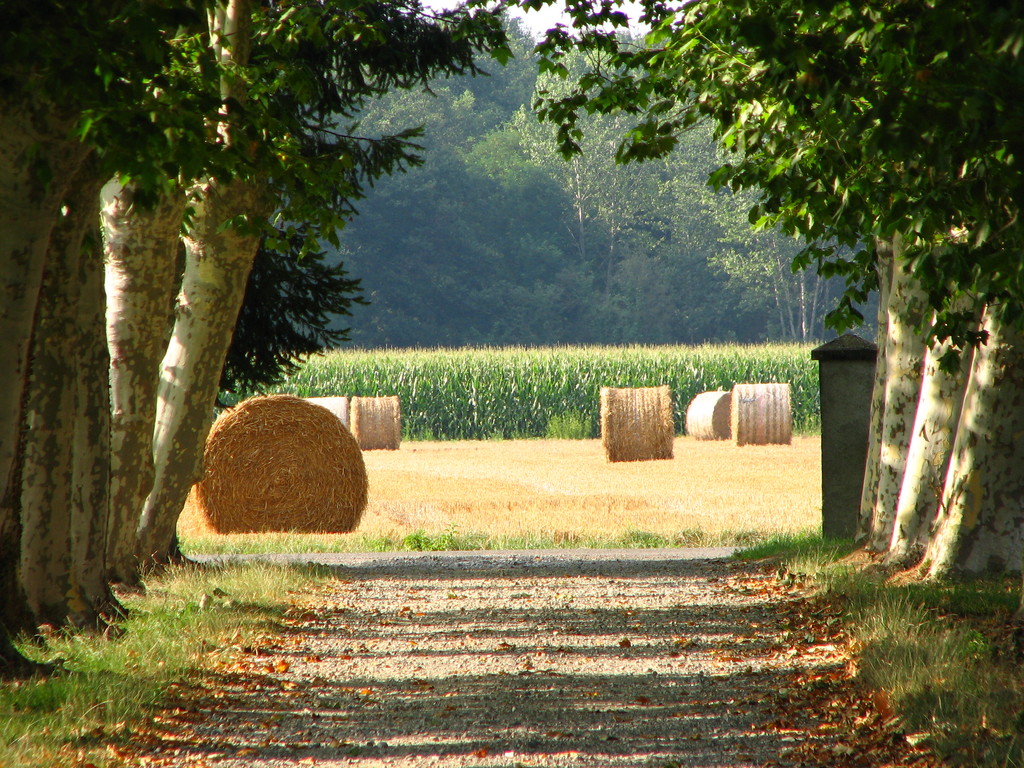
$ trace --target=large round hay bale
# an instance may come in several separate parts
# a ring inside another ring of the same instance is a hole
[[[349,398],[345,396],[325,396],[323,397],[315,397],[305,398],[307,402],[315,404],[325,408],[333,413],[343,424],[348,429],[350,425],[350,420],[349,416],[350,406]]]
[[[731,406],[731,426],[732,438],[736,445],[790,444],[792,440],[792,420],[789,383],[735,384],[732,391]]]
[[[727,440],[731,438],[731,391],[709,391],[700,393],[693,398],[687,408],[685,419],[685,428],[686,434],[698,440]]]
[[[195,486],[194,513],[204,516],[209,529],[217,533],[265,532],[274,531],[330,533],[351,532],[357,525],[367,504],[367,475],[362,455],[353,436],[333,413],[322,407],[286,394],[250,398],[222,415],[213,425],[204,452],[205,471],[202,481]]]
[[[671,391],[668,386],[642,388],[620,388],[602,387],[601,392],[601,435],[607,461],[611,462],[673,459],[674,423]]]
[[[381,397],[352,397],[350,403],[350,422],[352,432],[362,450],[398,450],[401,439],[401,424],[400,401],[398,396],[383,396]]]

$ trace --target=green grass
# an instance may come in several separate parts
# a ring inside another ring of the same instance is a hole
[[[853,551],[852,541],[837,539],[823,539],[819,533],[806,532],[802,534],[773,534],[750,545],[746,545],[734,555],[737,559],[756,560],[772,558],[784,560],[791,571],[812,575],[833,564],[837,560]]]
[[[117,628],[124,633],[112,640],[93,634],[66,632],[18,641],[23,653],[36,660],[57,665],[61,672],[44,679],[0,683],[0,765],[4,768],[44,768],[93,765],[99,768],[123,764],[114,750],[144,735],[150,726],[149,716],[163,707],[176,687],[190,682],[234,654],[237,647],[273,629],[287,606],[286,593],[308,587],[315,571],[260,565],[219,569],[178,568],[148,584],[148,595],[126,597],[132,615]]]
[[[817,363],[809,359],[812,345],[769,344],[635,347],[592,347],[339,351],[312,358],[276,390],[305,397],[339,395],[360,396],[399,395],[402,405],[404,439],[474,439],[544,437],[554,430],[574,439],[599,435],[599,388],[669,385],[674,395],[676,431],[682,433],[687,405],[698,392],[730,389],[737,382],[790,382],[794,428],[799,433],[815,432],[820,425]]]
[[[980,768],[1024,768],[1024,674],[1020,671],[1024,645],[1013,617],[1020,600],[1020,579],[1000,579],[950,583],[890,584],[876,573],[859,571],[839,561],[851,548],[849,544],[796,537],[788,542],[782,537],[767,547],[755,547],[739,556],[777,558],[798,578],[803,578],[844,607],[848,630],[856,649],[857,676],[868,688],[886,691],[903,730],[917,741],[925,742],[951,765],[965,765]]]
[[[757,531],[727,531],[712,533],[700,529],[682,530],[670,535],[638,530],[628,530],[619,535],[605,536],[583,534],[557,535],[542,534],[490,536],[484,533],[450,528],[439,533],[418,530],[405,534],[373,535],[331,535],[272,533],[182,537],[181,546],[186,555],[343,553],[348,552],[512,550],[582,548],[596,549],[680,547],[733,546],[749,547],[761,544],[770,538]]]

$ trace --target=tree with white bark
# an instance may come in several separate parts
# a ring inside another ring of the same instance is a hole
[[[416,4],[363,3],[263,5],[231,0],[209,5],[206,22],[184,2],[158,13],[147,4],[77,5],[75,14],[54,14],[42,4],[5,4],[0,19],[6,29],[0,85],[0,124],[9,138],[0,154],[2,224],[0,329],[6,333],[0,401],[0,579],[6,588],[0,626],[1,673],[31,669],[9,643],[8,633],[45,623],[102,626],[103,614],[120,610],[107,588],[111,580],[134,581],[142,568],[173,556],[175,521],[197,472],[231,333],[254,254],[275,211],[289,232],[313,232],[303,248],[314,249],[350,215],[368,180],[416,161],[412,132],[366,139],[351,131],[352,116],[364,101],[393,88],[417,87],[442,72],[476,71],[475,58],[491,49],[501,54],[504,39],[499,20],[489,13],[428,15]],[[105,282],[98,230],[102,186],[103,190]],[[67,52],[80,50],[96,63],[85,67]]]
[[[919,566],[925,576],[1019,571],[1024,548],[1023,393],[1010,382],[1024,380],[1020,330],[1024,325],[1024,241],[1019,222],[1024,176],[1021,172],[1024,81],[1024,10],[1019,2],[948,0],[928,4],[881,0],[820,4],[735,0],[682,3],[640,2],[641,21],[652,29],[643,46],[621,46],[615,31],[626,22],[620,3],[582,2],[569,6],[572,25],[552,30],[540,46],[544,69],[571,77],[563,62],[585,50],[591,57],[589,70],[543,100],[540,115],[558,125],[564,153],[578,152],[583,111],[623,112],[635,118],[618,149],[622,162],[660,157],[673,148],[682,132],[710,117],[728,159],[712,178],[716,184],[758,192],[751,218],[803,237],[810,244],[795,265],[846,278],[848,289],[831,318],[838,329],[857,319],[857,306],[873,288],[881,293],[878,369],[858,540],[893,566]]]
[[[8,2],[0,6],[0,25],[5,31],[0,44],[0,129],[5,137],[0,155],[0,285],[0,330],[5,340],[0,352],[0,478],[0,575],[4,596],[0,618],[0,671],[23,672],[32,668],[10,645],[8,632],[33,628],[40,622],[94,624],[99,611],[112,606],[100,558],[107,522],[108,403],[106,353],[102,329],[102,286],[97,227],[98,191],[115,158],[127,164],[165,141],[163,135],[148,119],[147,85],[168,63],[160,31],[181,15],[180,9],[144,8],[135,2],[79,3],[57,11],[47,3]],[[117,136],[119,149],[102,154],[90,137]]]

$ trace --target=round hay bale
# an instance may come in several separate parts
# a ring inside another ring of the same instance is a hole
[[[731,426],[732,438],[736,445],[790,444],[792,440],[792,420],[790,394],[790,385],[786,383],[759,383],[755,384],[736,384],[732,390],[731,405]]]
[[[699,440],[727,440],[731,438],[731,391],[709,391],[700,393],[691,400],[685,415],[685,433]]]
[[[352,397],[350,404],[350,420],[352,432],[362,450],[398,450],[401,439],[401,425],[400,400],[398,396],[383,396],[381,397]]]
[[[221,416],[212,427],[204,453],[205,471],[203,480],[195,486],[195,512],[203,516],[210,529],[217,533],[269,532],[274,531],[329,533],[350,532],[357,526],[367,502],[368,481],[362,454],[353,436],[333,413],[322,407],[286,394],[250,398]]]
[[[343,424],[346,428],[350,428],[350,401],[348,397],[342,396],[328,396],[324,397],[315,397],[305,398],[306,401],[320,406],[332,412]]]
[[[601,435],[607,461],[611,462],[673,459],[674,422],[671,389],[667,386],[642,388],[620,388],[602,387],[601,392]]]

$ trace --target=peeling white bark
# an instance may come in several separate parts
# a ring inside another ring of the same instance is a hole
[[[105,336],[104,270],[97,212],[100,178],[90,190],[83,190],[82,201],[91,203],[84,234],[86,239],[77,280],[80,292],[76,324],[77,380],[75,390],[75,419],[72,448],[72,476],[73,480],[72,557],[75,578],[82,588],[86,599],[100,614],[108,615],[115,602],[109,588],[109,571],[105,553],[105,543],[110,520],[109,488],[110,482],[110,421],[109,356]]]
[[[0,103],[0,211],[0,371],[3,378],[0,387],[0,481],[6,482],[12,468],[21,426],[21,402],[23,386],[26,381],[29,343],[50,235],[59,220],[64,185],[88,152],[81,146],[66,139],[71,123],[61,116],[34,113],[26,103],[4,99]],[[53,178],[49,183],[38,173],[40,162],[52,168]]]
[[[186,263],[174,329],[162,365],[154,439],[155,479],[138,526],[139,557],[144,561],[165,562],[173,546],[176,522],[192,484],[201,479],[202,454],[213,417],[222,369],[259,241],[259,236],[222,225],[240,215],[267,216],[269,211],[258,188],[238,181],[224,186],[211,181],[203,187],[190,234],[185,237]]]
[[[196,186],[191,197],[197,201],[191,228],[185,238],[185,267],[173,331],[162,364],[153,444],[155,472],[154,483],[139,520],[137,554],[143,562],[165,563],[174,553],[176,522],[192,484],[201,478],[203,449],[212,422],[220,377],[259,242],[258,228],[251,223],[266,219],[273,210],[261,184],[253,180],[222,181],[209,178]],[[227,71],[248,65],[252,41],[252,0],[230,0],[209,10],[210,44]],[[247,96],[242,78],[223,77],[220,86],[226,116],[232,103],[244,104]],[[226,120],[216,127],[224,145],[241,150],[232,131],[232,121]]]
[[[877,330],[876,341],[877,351],[871,399],[868,441],[860,506],[855,536],[855,541],[860,544],[866,541],[869,535],[876,501],[880,463],[882,427],[885,411],[886,357],[889,319],[888,304],[892,282],[892,250],[890,244],[879,242],[876,247],[877,254],[878,290]]]
[[[77,387],[79,379],[78,332],[83,235],[97,216],[99,185],[90,162],[80,166],[69,187],[73,194],[50,241],[32,337],[28,396],[26,402],[21,504],[22,531],[20,573],[28,605],[38,621],[58,626],[68,623],[83,626],[97,623],[99,595],[89,594],[80,582],[72,555],[74,538],[88,530],[93,515],[105,516],[106,509],[76,510],[74,440],[77,421]],[[92,567],[102,575],[102,559]],[[78,456],[79,463],[87,461],[87,456]],[[105,378],[95,384],[106,387]],[[90,454],[101,447],[89,447]]]

